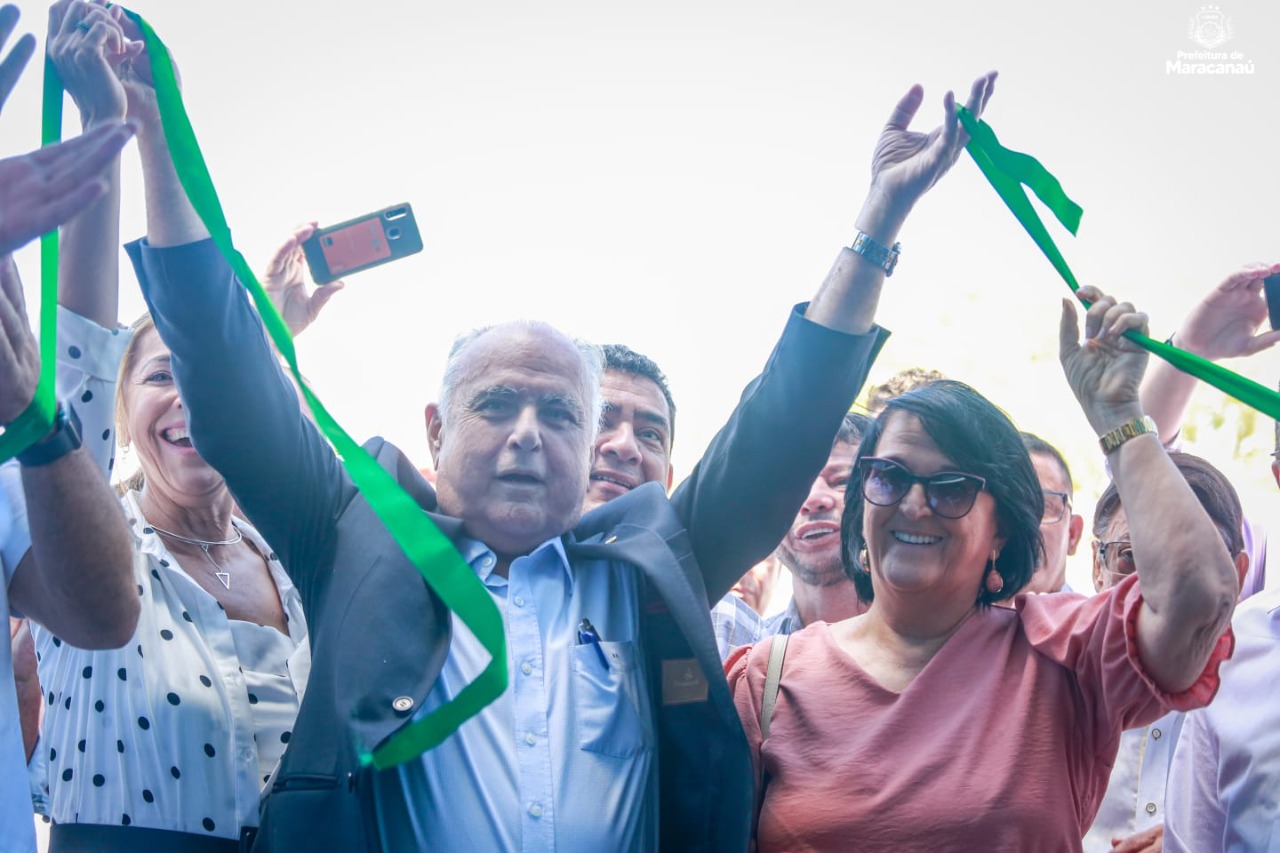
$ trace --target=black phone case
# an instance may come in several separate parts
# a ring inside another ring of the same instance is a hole
[[[1280,274],[1274,274],[1264,279],[1264,292],[1269,314],[1270,325],[1273,330],[1280,329]]]
[[[314,280],[319,284],[327,284],[335,280],[421,251],[423,244],[410,204],[404,203],[318,230],[303,243],[303,250]]]

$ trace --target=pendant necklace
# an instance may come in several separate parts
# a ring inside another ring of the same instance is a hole
[[[213,541],[187,537],[160,528],[153,524],[148,525],[157,532],[182,542],[199,546],[205,558],[216,569],[213,573],[226,589],[230,590],[231,582],[230,574],[212,558],[209,548],[213,546],[226,546],[236,544],[243,540],[243,535],[238,528],[234,528],[235,538],[218,541]]]

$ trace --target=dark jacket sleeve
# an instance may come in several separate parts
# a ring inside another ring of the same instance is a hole
[[[782,335],[760,375],[747,386],[737,406],[688,477],[674,492],[671,498],[692,539],[694,554],[702,571],[710,602],[718,601],[750,567],[773,551],[782,539],[827,459],[841,422],[860,391],[888,332],[877,326],[865,335],[850,335],[817,324],[803,317],[804,304],[793,309]]]
[[[173,372],[183,401],[194,447],[225,479],[238,505],[277,553],[309,607],[313,608],[331,560],[336,515],[355,493],[330,446],[301,409],[297,392],[282,370],[246,293],[211,239],[172,248],[151,248],[144,239],[126,245],[160,336],[171,351]]]

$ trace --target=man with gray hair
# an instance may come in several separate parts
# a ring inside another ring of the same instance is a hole
[[[419,577],[298,404],[237,284],[182,192],[148,192],[148,238],[128,247],[159,332],[170,348],[195,447],[225,478],[240,505],[276,550],[305,600],[313,650],[312,678],[263,814],[254,849],[635,850],[680,849],[743,850],[749,843],[753,798],[750,753],[715,651],[707,604],[780,541],[815,476],[885,334],[873,322],[880,291],[897,258],[896,235],[916,202],[954,162],[964,142],[953,97],[944,99],[944,126],[927,135],[906,130],[924,97],[916,86],[897,105],[882,133],[853,247],[843,249],[812,301],[793,310],[774,353],[687,480],[667,498],[661,482],[644,482],[582,515],[591,475],[597,364],[569,338],[542,323],[494,326],[454,349],[444,400],[426,407],[428,437],[438,473],[434,492],[396,449],[377,438],[366,446],[416,498],[467,561],[504,616],[511,669],[508,689],[433,750],[382,772],[362,759],[411,721],[455,698],[488,663],[489,655]],[[980,115],[995,74],[976,80],[967,107]],[[154,178],[176,187],[168,157],[143,166]]]

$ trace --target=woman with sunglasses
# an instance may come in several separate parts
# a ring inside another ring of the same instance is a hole
[[[842,521],[844,563],[870,610],[838,624],[819,623],[791,637],[774,680],[768,674],[775,638],[728,660],[729,681],[757,761],[758,850],[1078,850],[1103,794],[1122,731],[1210,701],[1217,688],[1217,665],[1231,653],[1229,621],[1237,590],[1235,567],[1217,530],[1141,415],[1137,392],[1147,355],[1121,335],[1145,328],[1146,317],[1088,287],[1079,294],[1090,303],[1082,346],[1073,303],[1064,302],[1060,355],[1070,385],[1102,443],[1127,513],[1137,573],[1101,595],[1014,595],[1030,577],[1042,546],[1039,530],[1043,501],[1037,476],[1014,426],[996,407],[961,382],[938,381],[890,401],[859,445]]]

